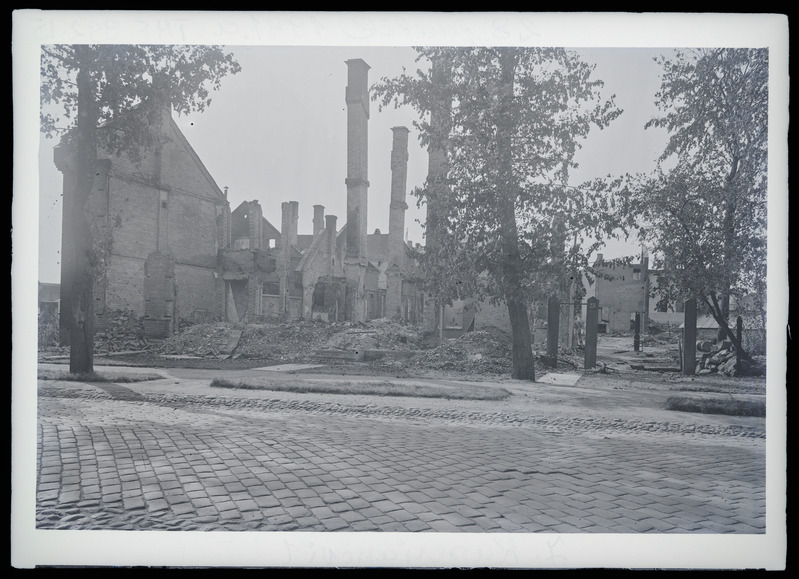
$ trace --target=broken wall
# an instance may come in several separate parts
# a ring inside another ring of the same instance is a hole
[[[600,324],[604,323],[608,332],[629,332],[631,328],[631,321],[634,317],[634,312],[640,312],[642,316],[642,332],[646,332],[643,315],[648,309],[646,278],[640,264],[632,264],[626,267],[610,267],[603,269],[604,273],[612,275],[615,279],[609,280],[597,276],[596,283],[595,296],[599,301],[600,312],[599,319]]]
[[[146,265],[148,258],[162,254],[173,260],[174,286],[177,293],[175,311],[188,316],[195,309],[210,309],[219,314],[219,301],[215,299],[218,289],[214,275],[217,251],[220,245],[220,224],[224,230],[224,211],[227,201],[172,120],[168,112],[164,111],[163,118],[166,141],[152,150],[143,152],[139,164],[126,155],[107,155],[109,159],[100,159],[98,165],[99,187],[91,194],[90,203],[98,224],[104,224],[111,237],[110,254],[106,260],[104,277],[98,285],[95,297],[99,313],[108,310],[130,310],[141,316],[146,315]],[[55,164],[64,174],[64,185],[67,190],[74,182],[69,161],[71,153],[68,147],[55,148]],[[62,263],[62,273],[69,268]],[[65,191],[65,198],[72,194]]]

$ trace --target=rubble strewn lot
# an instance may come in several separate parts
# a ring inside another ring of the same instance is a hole
[[[427,376],[449,376],[470,380],[510,378],[512,366],[510,333],[497,329],[473,331],[438,344],[434,336],[424,336],[416,327],[387,319],[376,319],[366,323],[306,321],[236,324],[223,322],[189,325],[166,340],[158,342],[145,340],[142,322],[131,312],[114,312],[106,315],[103,331],[97,333],[95,343],[97,355],[115,363],[156,367],[188,367],[214,369],[239,369],[293,363],[320,365],[308,372],[360,375]],[[673,382],[679,375],[678,333],[641,336],[640,351],[633,351],[632,335],[600,335],[599,367],[593,372],[653,375],[653,369],[663,383]],[[738,369],[733,349],[726,343],[708,345],[697,351],[697,374],[705,381],[715,376],[762,376],[766,358],[756,359],[757,364],[744,364]],[[557,369],[545,365],[546,343],[534,343],[537,377],[552,372],[583,372],[583,353],[581,349],[559,351]],[[40,351],[40,360],[47,361],[68,358],[68,348],[50,348]]]

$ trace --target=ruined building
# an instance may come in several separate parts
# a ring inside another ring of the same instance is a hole
[[[264,217],[259,201],[248,201],[231,210],[226,191],[220,189],[165,108],[161,124],[165,139],[152,151],[143,152],[140,164],[130,158],[99,152],[99,169],[90,202],[93,219],[113,238],[95,287],[97,326],[102,330],[104,315],[115,310],[132,310],[143,318],[147,337],[158,338],[174,334],[179,320],[244,322],[260,318],[368,321],[382,316],[417,322],[422,319],[425,301],[408,274],[414,270],[406,255],[403,233],[405,226],[408,128],[393,127],[391,196],[388,233],[367,233],[368,173],[369,67],[362,59],[347,60],[348,76],[345,96],[347,115],[346,221],[340,229],[336,215],[326,215],[323,205],[314,205],[312,235],[298,235],[298,201],[284,201],[279,230]],[[73,153],[66,144],[55,148],[55,164],[63,175],[65,201],[72,198],[69,189],[75,184]],[[62,304],[66,286],[64,276],[71,264],[62,263]],[[64,227],[62,244],[69,243],[70,228]]]

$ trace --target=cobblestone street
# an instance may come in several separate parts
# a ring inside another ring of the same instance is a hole
[[[265,392],[238,397],[229,393],[215,398],[205,393],[171,395],[143,385],[65,386],[39,388],[39,447],[36,526],[40,529],[219,530],[242,531],[360,531],[520,533],[694,533],[757,534],[765,533],[765,441],[762,433],[741,428],[701,432],[701,428],[615,420],[538,421],[483,411],[430,411],[413,399],[381,399],[375,404],[353,404],[335,399],[313,403]]]

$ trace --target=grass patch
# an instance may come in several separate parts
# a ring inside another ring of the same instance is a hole
[[[670,410],[708,414],[718,414],[734,416],[742,416],[765,417],[766,413],[765,400],[721,399],[681,397],[669,397],[666,402],[666,409]]]
[[[749,394],[766,395],[766,386],[764,381],[746,383],[742,383],[737,380],[730,383],[710,384],[704,383],[679,385],[669,388],[674,391],[695,392],[723,393],[730,394]]]
[[[109,383],[131,383],[163,379],[162,375],[149,373],[138,373],[122,374],[112,373],[100,374],[95,372],[81,373],[72,373],[62,370],[39,369],[37,377],[41,380],[73,381],[80,382]]]
[[[280,383],[259,384],[240,382],[233,382],[223,379],[215,379],[210,383],[211,387],[235,389],[264,390],[303,393],[345,394],[408,397],[481,400],[501,400],[511,396],[510,392],[503,388],[494,388],[475,386],[451,387],[428,385],[404,384],[387,381],[375,382],[364,382],[346,381],[325,383],[325,382],[288,381]]]

